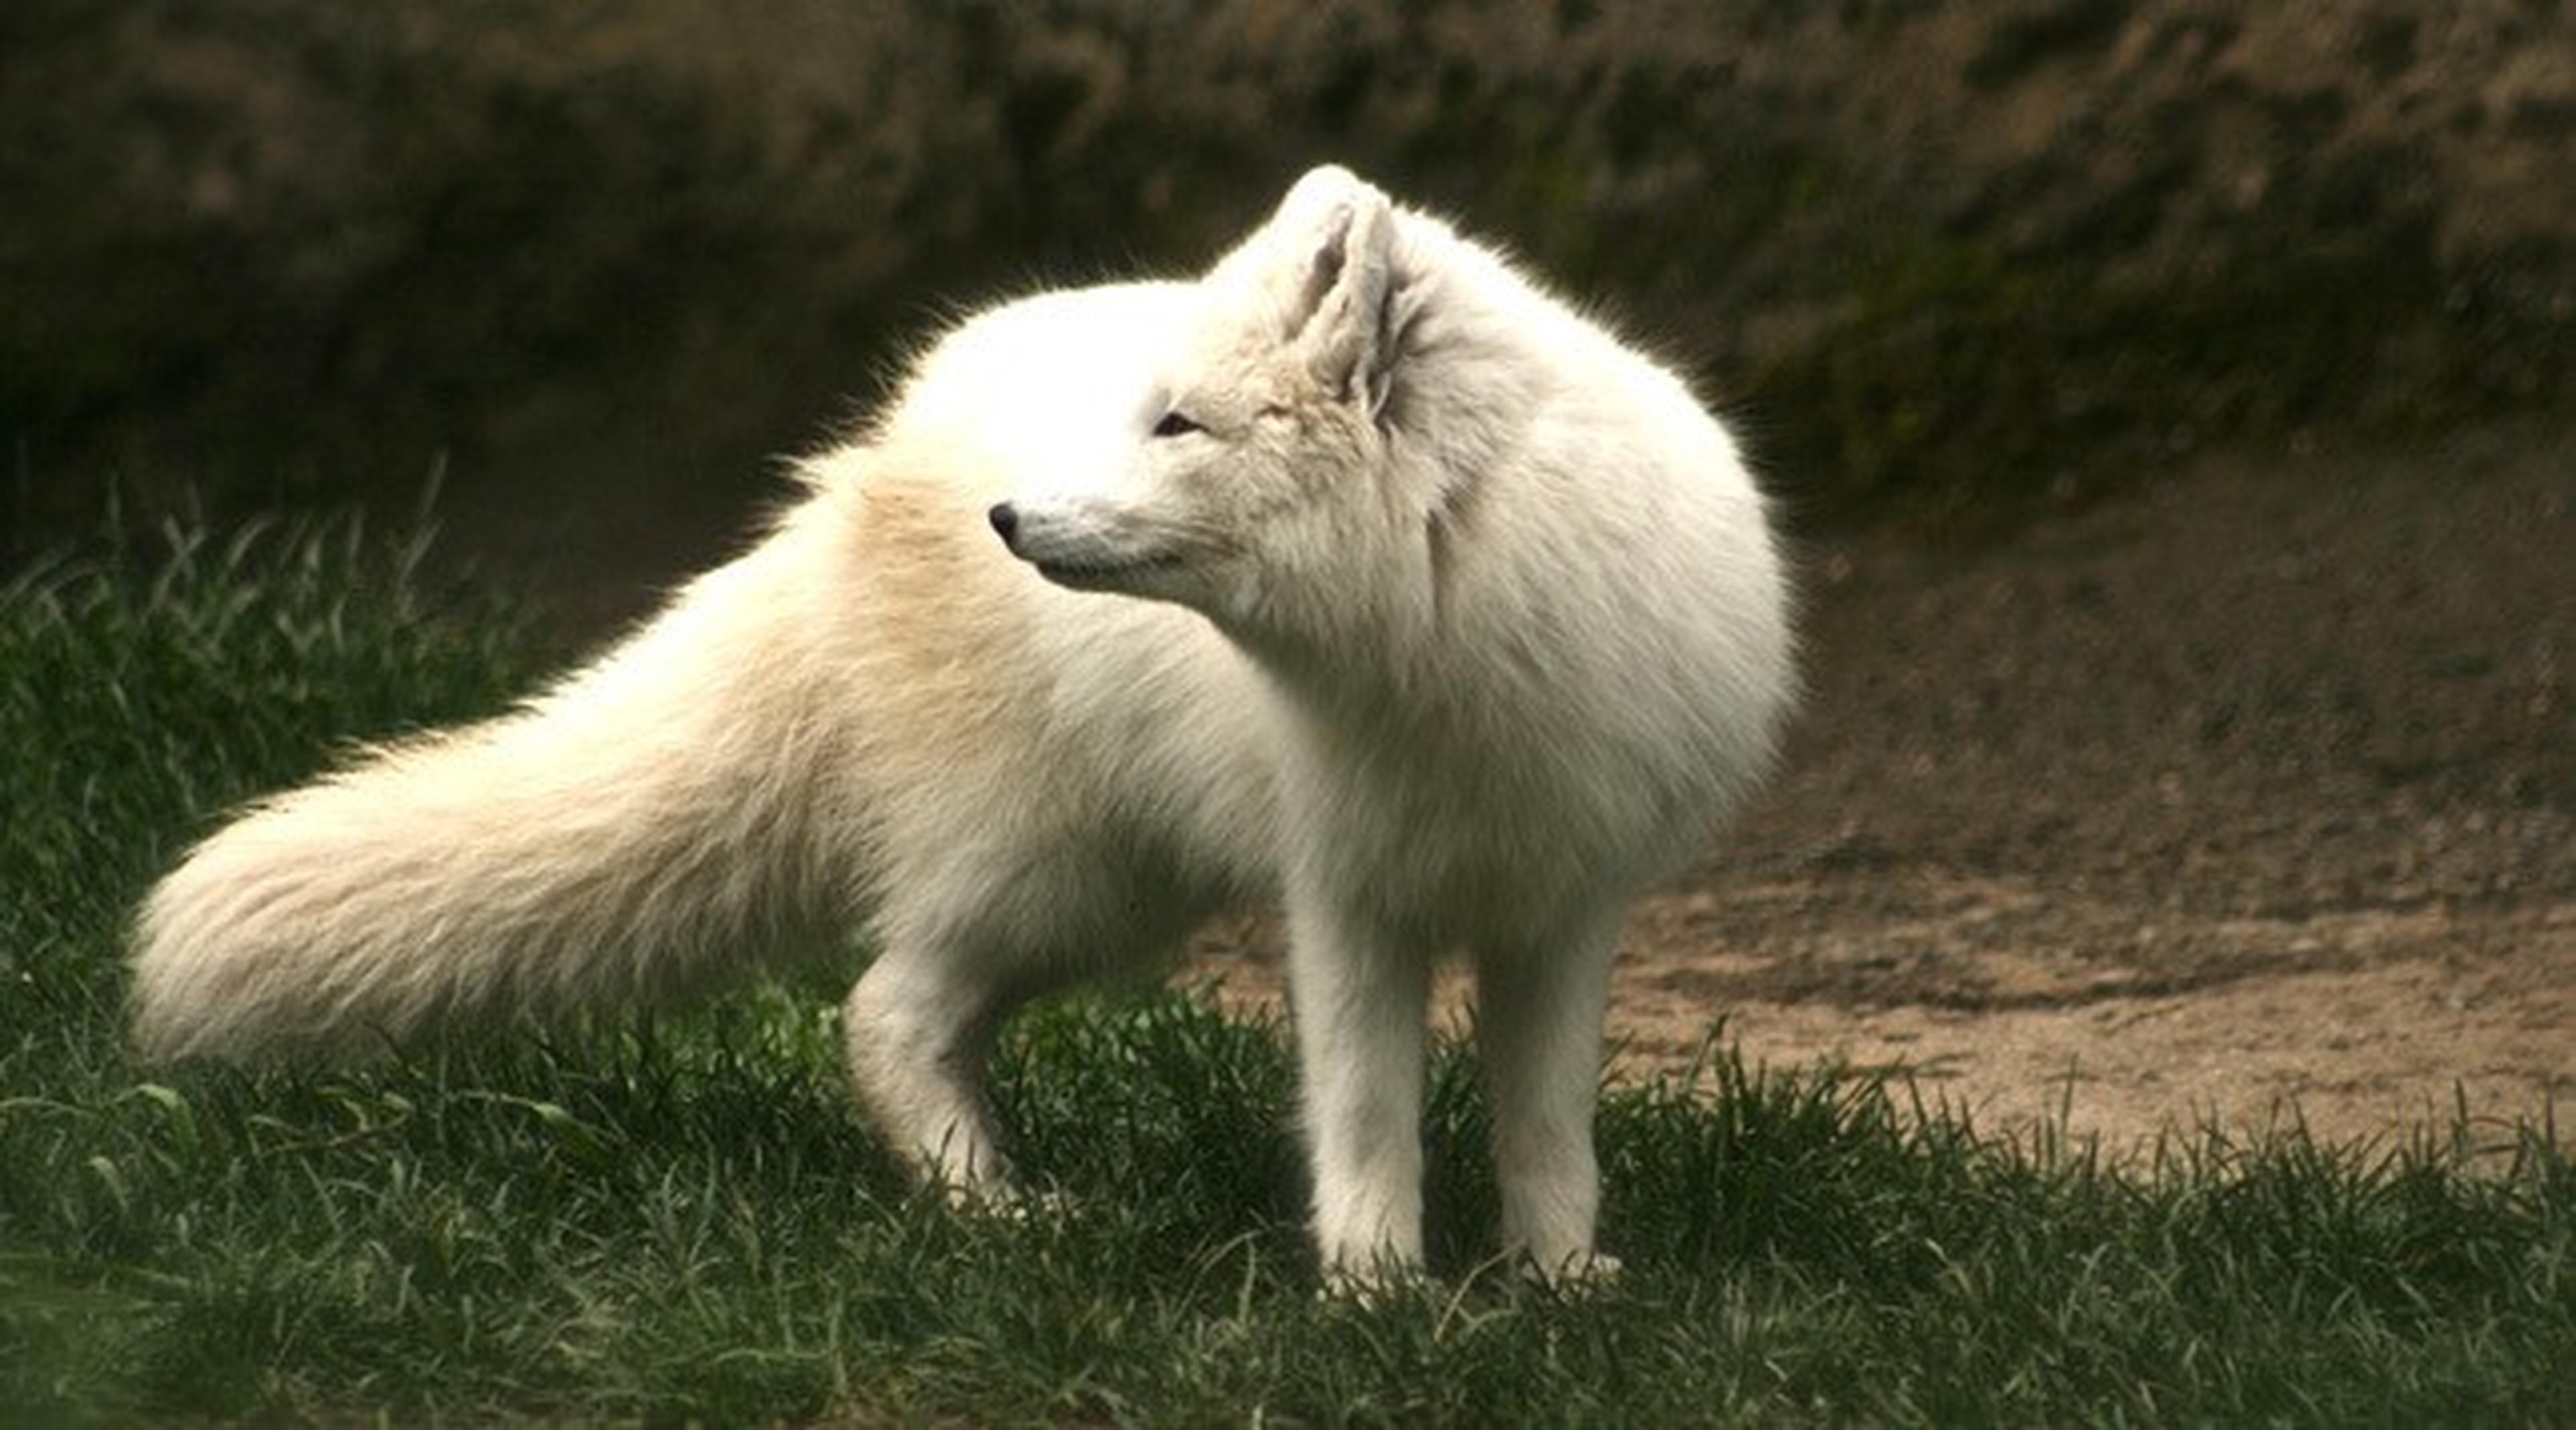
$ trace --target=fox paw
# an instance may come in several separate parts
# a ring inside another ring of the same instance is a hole
[[[1616,1283],[1623,1276],[1624,1266],[1618,1257],[1605,1253],[1586,1251],[1569,1255],[1550,1266],[1525,1253],[1517,1259],[1517,1267],[1523,1276],[1561,1294],[1581,1295],[1604,1289]]]
[[[1319,1301],[1374,1307],[1385,1305],[1408,1289],[1422,1285],[1428,1277],[1419,1265],[1383,1258],[1364,1262],[1327,1265],[1316,1295]]]

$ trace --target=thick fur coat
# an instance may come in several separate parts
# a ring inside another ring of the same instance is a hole
[[[1551,1275],[1591,1266],[1598,1179],[1590,1135],[1612,935],[1633,895],[1691,858],[1767,765],[1793,682],[1784,579],[1764,505],[1726,432],[1677,379],[1441,223],[1330,167],[1301,179],[1272,218],[1199,280],[1049,292],[972,317],[931,348],[870,432],[805,466],[808,494],[753,551],[696,581],[640,633],[509,716],[386,749],[251,809],[205,842],[149,896],[133,958],[135,1033],[152,1056],[354,1055],[450,1026],[641,1002],[862,937],[876,952],[844,1009],[853,1084],[876,1125],[925,1173],[972,1192],[1006,1177],[980,1098],[990,1034],[1017,1002],[1094,973],[1168,958],[1197,919],[1251,899],[1285,902],[1319,1250],[1334,1275],[1362,1280],[1419,1262],[1424,1007],[1433,962],[1461,954],[1474,969],[1507,1242]]]

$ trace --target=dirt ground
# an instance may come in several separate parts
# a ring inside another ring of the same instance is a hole
[[[1782,775],[1702,870],[1645,900],[1628,926],[1610,1020],[1621,1076],[1687,1061],[1715,1018],[1752,1063],[1899,1070],[1991,1131],[2055,1127],[2120,1154],[2210,1122],[2249,1135],[2292,1115],[2335,1142],[2448,1130],[2463,1103],[2482,1143],[2576,1095],[2576,513],[2576,444],[2561,430],[2513,426],[2402,454],[2314,449],[2196,458],[2118,504],[2049,518],[1976,552],[1932,553],[1887,536],[1811,542],[1802,550],[1810,692]],[[1280,939],[1268,920],[1207,930],[1185,978],[1216,976],[1231,999],[1274,1000]],[[2574,1103],[2557,1115],[2561,1144],[2576,1142]],[[1444,1018],[1457,1019],[1467,994],[1444,984]]]

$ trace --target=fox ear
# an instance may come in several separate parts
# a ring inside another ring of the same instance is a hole
[[[1372,417],[1382,410],[1392,386],[1397,345],[1389,322],[1397,287],[1395,214],[1386,195],[1342,169],[1327,166],[1310,172],[1293,187],[1273,220],[1275,277],[1283,302],[1284,338],[1326,390],[1363,404]]]

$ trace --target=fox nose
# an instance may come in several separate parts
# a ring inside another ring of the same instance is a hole
[[[993,505],[988,512],[988,520],[995,533],[1008,545],[1014,542],[1019,518],[1015,506],[1007,501]]]

